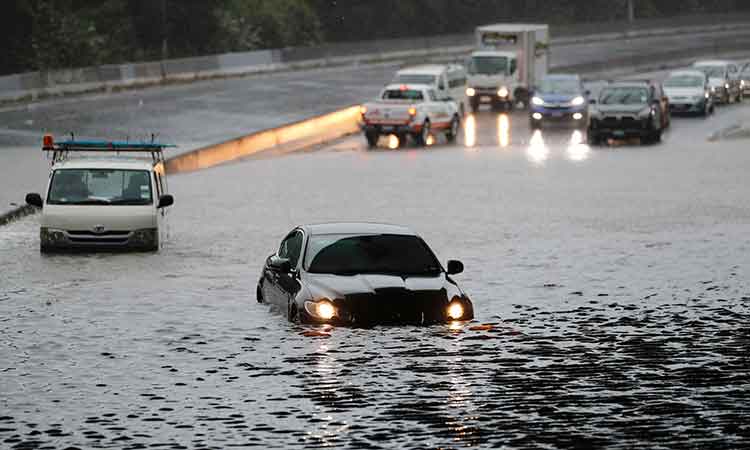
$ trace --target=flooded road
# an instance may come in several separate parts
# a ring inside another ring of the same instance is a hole
[[[748,113],[746,106],[724,108],[713,119],[678,119],[662,145],[588,148],[572,130],[548,130],[532,135],[523,113],[503,116],[484,111],[468,119],[467,132],[456,146],[367,151],[359,135],[311,153],[255,159],[169,179],[177,204],[170,212],[170,240],[159,254],[42,256],[38,252],[38,217],[27,217],[0,230],[0,448],[320,448],[457,448],[471,446],[514,449],[565,448],[735,449],[750,446],[750,326],[750,203],[747,174],[750,158],[746,141],[706,142],[718,127]],[[458,326],[318,330],[321,337],[303,336],[310,328],[288,324],[283,317],[254,301],[255,284],[264,259],[295,224],[335,220],[369,220],[402,223],[421,233],[442,260],[461,258],[467,270],[457,278],[474,302],[477,321]]]

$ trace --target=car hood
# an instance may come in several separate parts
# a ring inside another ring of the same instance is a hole
[[[596,104],[595,109],[604,114],[636,114],[645,109],[649,106],[645,104],[629,105],[624,105],[616,104],[608,105]]]
[[[313,298],[345,299],[352,296],[377,294],[395,290],[418,292],[437,292],[443,290],[450,291],[451,294],[456,294],[457,287],[443,274],[433,277],[404,277],[388,275],[370,274],[347,276],[324,274],[311,274],[307,273],[304,279]]]
[[[548,103],[568,103],[577,97],[584,95],[580,94],[563,94],[541,93],[535,93],[535,95],[543,100]]]
[[[665,94],[669,97],[698,96],[702,96],[705,92],[704,87],[677,87],[669,88],[665,87],[664,90]]]
[[[42,213],[41,226],[51,228],[66,230],[90,230],[98,226],[102,226],[108,231],[129,231],[156,227],[156,214],[152,205],[139,206],[123,205],[110,206],[96,205],[53,205],[45,204]]]

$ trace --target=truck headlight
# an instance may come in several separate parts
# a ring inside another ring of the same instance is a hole
[[[337,311],[335,307],[331,301],[325,298],[317,301],[305,301],[304,307],[308,314],[309,314],[315,318],[323,320],[329,320],[333,318],[337,315]]]
[[[466,89],[466,95],[470,97],[472,97],[476,95],[476,90],[473,88],[470,87]]]
[[[574,106],[580,106],[584,104],[585,102],[585,101],[584,97],[580,96],[578,96],[571,101],[571,104]]]
[[[534,96],[531,100],[531,103],[537,106],[543,106],[544,104],[544,100],[538,97]]]
[[[503,98],[508,97],[509,93],[509,91],[506,87],[502,86],[497,92],[498,96]]]

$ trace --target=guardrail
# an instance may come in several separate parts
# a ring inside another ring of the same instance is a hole
[[[430,37],[330,44],[311,48],[297,48],[266,50],[132,64],[114,65],[0,76],[0,102],[29,101],[52,96],[101,91],[112,91],[172,82],[187,82],[204,79],[245,75],[267,72],[391,61],[404,61],[457,56],[469,52],[473,44],[473,35],[469,34]],[[591,34],[553,37],[550,44],[555,47],[591,42],[644,38],[666,35],[709,33],[738,30],[747,31],[750,17],[744,17],[746,22],[723,23],[719,25],[687,25]],[[564,32],[574,33],[577,28],[569,26]]]

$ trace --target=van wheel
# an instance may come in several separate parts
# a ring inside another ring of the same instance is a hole
[[[263,299],[262,288],[260,284],[258,284],[256,288],[256,298],[257,302],[262,304],[264,301]]]
[[[449,129],[446,133],[446,137],[449,142],[455,142],[459,132],[460,128],[460,120],[458,116],[454,116],[451,122],[451,125]]]
[[[375,131],[369,131],[365,132],[365,137],[369,148],[371,148],[371,149],[376,147],[379,139],[379,134]]]
[[[415,142],[417,146],[426,146],[430,133],[430,123],[427,119],[423,124],[421,132],[415,135]]]

